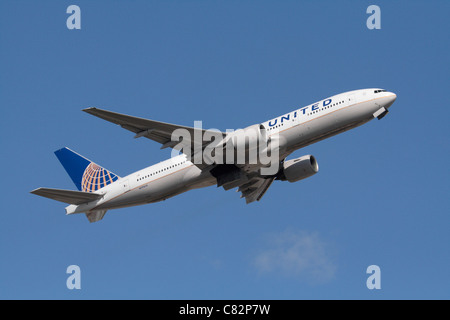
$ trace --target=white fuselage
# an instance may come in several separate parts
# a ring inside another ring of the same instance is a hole
[[[396,99],[396,95],[381,89],[363,89],[343,93],[333,96],[262,123],[269,136],[277,135],[280,145],[280,161],[296,150],[316,142],[363,124],[378,116],[383,110],[387,110]],[[112,209],[161,201],[192,189],[216,185],[216,180],[208,171],[199,169],[182,154],[128,175],[96,191],[96,193],[105,195],[98,200],[80,205],[69,205],[66,209],[67,214],[84,212],[94,210]]]

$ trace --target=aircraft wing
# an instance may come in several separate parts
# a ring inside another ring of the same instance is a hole
[[[168,148],[166,147],[174,148],[180,141],[172,141],[172,134],[175,130],[180,129],[187,130],[192,138],[190,141],[182,141],[186,145],[190,145],[191,152],[190,155],[193,156],[195,150],[203,150],[206,145],[209,144],[209,141],[205,142],[200,141],[201,145],[196,145],[197,143],[194,138],[197,135],[201,134],[201,138],[206,130],[197,128],[189,127],[167,123],[136,117],[91,107],[83,110],[88,113],[103,119],[121,126],[123,128],[136,133],[135,138],[145,137],[162,144],[161,149]],[[222,132],[218,132],[224,138],[226,134]],[[200,165],[203,169],[207,165]]]
[[[237,192],[241,192],[241,198],[245,197],[247,204],[255,201],[259,201],[263,196],[270,186],[274,180],[274,177],[268,178],[256,177],[238,187]]]
[[[263,196],[270,186],[276,177],[275,175],[270,177],[266,176],[262,176],[255,172],[245,172],[240,168],[236,167],[235,171],[232,175],[236,179],[227,179],[227,176],[224,177],[222,176],[217,177],[215,173],[218,167],[217,167],[210,171],[216,177],[218,182],[217,184],[220,188],[221,185],[225,190],[229,190],[238,187],[237,192],[241,192],[241,198],[245,198],[247,204],[255,201],[259,201]]]

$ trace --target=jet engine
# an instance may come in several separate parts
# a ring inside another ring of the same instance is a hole
[[[238,150],[252,150],[258,148],[258,145],[263,146],[267,145],[268,140],[268,136],[266,130],[262,124],[257,124],[250,126],[243,129],[239,129],[235,131],[230,133],[227,137],[227,143],[232,143],[233,147]]]
[[[291,182],[295,182],[309,177],[317,173],[319,169],[318,164],[314,156],[310,155],[306,155],[299,158],[294,159],[285,161],[282,168],[277,177],[277,180],[287,181]]]
[[[221,143],[224,151],[223,154],[226,155],[226,163],[230,163],[230,159],[233,164],[255,164],[260,162],[260,157],[262,152],[267,152],[269,142],[269,138],[265,128],[262,124],[256,124],[245,128],[237,130],[229,133]]]

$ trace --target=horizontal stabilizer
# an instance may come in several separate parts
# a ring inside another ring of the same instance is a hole
[[[84,203],[96,200],[102,197],[102,195],[94,193],[78,191],[60,189],[44,188],[39,188],[31,191],[31,193],[48,198],[66,203],[78,205]]]

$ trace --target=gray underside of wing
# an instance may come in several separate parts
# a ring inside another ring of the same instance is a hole
[[[263,196],[266,192],[274,180],[274,177],[266,178],[259,177],[255,177],[244,183],[240,185],[236,191],[241,193],[241,198],[245,198],[247,204],[255,201],[259,201]]]
[[[249,179],[245,179],[241,182],[237,181],[224,184],[223,187],[226,190],[230,190],[230,189],[238,187],[237,192],[241,192],[241,198],[245,198],[246,203],[250,203],[252,202],[261,200],[261,199],[269,188],[275,178],[275,177],[266,178],[260,177],[254,177]]]
[[[193,158],[195,150],[203,150],[209,141],[204,142],[201,138],[197,143],[196,137],[203,137],[206,130],[199,128],[190,127],[178,125],[152,120],[136,117],[91,107],[83,110],[88,113],[95,116],[118,125],[125,129],[135,133],[135,138],[145,137],[162,144],[161,149],[168,148],[172,148],[178,150],[181,148],[189,148],[189,155]],[[183,137],[183,142],[181,146],[180,141],[173,141],[172,137],[175,130],[179,130],[186,133]],[[227,134],[219,131],[213,131],[220,137],[224,138]],[[197,166],[202,169],[208,165],[193,163]]]
[[[110,122],[117,124],[126,129],[135,133],[136,137],[146,137],[162,144],[170,141],[172,132],[177,129],[185,129],[193,132],[194,128],[171,124],[127,115],[92,107],[82,110],[88,113]]]

